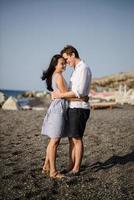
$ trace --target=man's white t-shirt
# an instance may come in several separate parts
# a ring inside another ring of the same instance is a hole
[[[85,62],[81,60],[75,67],[74,71],[71,77],[69,86],[69,90],[74,92],[76,96],[76,97],[80,98],[81,97],[88,96],[89,94],[90,89],[91,81],[92,76],[90,68],[89,68]],[[78,108],[89,109],[90,107],[89,102],[79,101],[70,101],[69,103],[69,107],[72,108]]]

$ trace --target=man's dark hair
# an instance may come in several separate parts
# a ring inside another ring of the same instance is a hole
[[[60,54],[63,55],[65,53],[71,56],[72,54],[73,53],[74,53],[76,58],[79,58],[79,54],[77,50],[75,49],[77,48],[72,47],[74,46],[68,45],[66,46],[61,50]]]

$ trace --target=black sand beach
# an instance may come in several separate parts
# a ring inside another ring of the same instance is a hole
[[[40,135],[40,133],[45,111],[6,111],[0,110],[0,189],[0,200],[23,200],[27,199],[40,200],[50,200],[54,199],[61,200],[90,200],[88,199],[95,200],[130,200],[134,199],[134,107],[130,106],[125,106],[109,110],[111,109],[99,110],[92,110],[90,120],[88,121],[84,137],[85,152],[82,164],[80,176],[76,177],[66,178],[62,180],[53,180],[41,173],[44,156],[44,152],[47,144],[47,138]],[[65,168],[68,163],[68,139],[62,139],[58,151],[57,164],[58,170]]]

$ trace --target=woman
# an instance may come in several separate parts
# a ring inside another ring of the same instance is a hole
[[[65,119],[66,121],[67,101],[64,99],[53,99],[48,110],[46,115],[45,116],[42,128],[42,130],[41,134],[43,135],[47,135],[50,139],[50,140],[47,147],[46,154],[45,162],[44,163],[42,172],[45,173],[50,173],[50,177],[55,178],[62,178],[65,176],[64,175],[58,172],[56,168],[56,160],[57,148],[62,137],[67,137],[67,135],[65,135],[64,129]],[[47,88],[50,91],[57,90],[62,93],[67,92],[68,88],[66,83],[63,77],[62,73],[65,69],[65,64],[66,64],[64,59],[61,55],[57,54],[52,57],[50,64],[47,70],[43,72],[42,79],[42,80],[46,80]],[[82,101],[88,101],[87,97],[79,99],[77,98],[70,98],[67,100]]]
[[[56,168],[56,160],[57,148],[59,144],[60,140],[60,138],[65,137],[64,132],[64,126],[66,114],[66,101],[63,99],[54,99],[51,103],[43,122],[42,130],[41,134],[43,135],[47,135],[50,139],[49,143],[48,144],[46,152],[46,156],[43,168],[43,172],[48,172],[50,173],[50,177],[55,178],[62,178],[65,176],[64,175],[58,172]],[[48,91],[59,90],[59,92],[66,92],[67,90],[67,86],[63,77],[62,73],[65,69],[65,61],[63,57],[61,55],[57,54],[52,57],[50,64],[47,70],[43,72],[42,79],[42,80],[46,80],[47,87]]]

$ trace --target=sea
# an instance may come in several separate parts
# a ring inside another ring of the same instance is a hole
[[[10,97],[10,96],[17,97],[18,95],[23,93],[27,91],[23,90],[12,90],[4,89],[0,89],[0,93],[1,92],[5,94],[5,96]]]
[[[6,97],[10,97],[11,96],[17,98],[17,96],[22,94],[26,92],[26,90],[12,90],[4,89],[0,89],[0,92],[4,93]],[[17,99],[18,104],[22,106],[27,105],[28,105],[29,102],[31,98],[19,98],[21,99]]]

